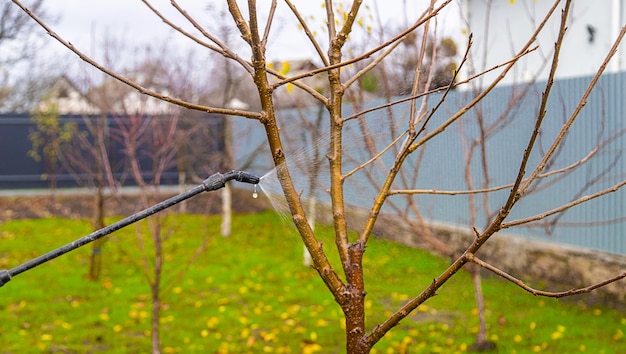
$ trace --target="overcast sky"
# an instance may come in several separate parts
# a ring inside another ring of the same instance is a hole
[[[148,42],[161,43],[165,39],[181,48],[194,46],[191,42],[171,30],[162,22],[139,0],[46,0],[46,5],[49,12],[59,16],[60,21],[52,26],[55,31],[83,51],[93,54],[106,35],[119,39],[127,43],[139,44]],[[270,60],[277,60],[311,58],[315,56],[313,49],[305,43],[306,39],[296,25],[287,7],[282,1],[278,1],[277,21],[273,28],[268,55]],[[428,1],[404,0],[365,0],[361,13],[365,16],[379,12],[384,25],[401,25],[405,20],[405,13],[402,8],[405,3],[408,9],[406,15],[407,21],[414,21]],[[180,0],[177,2],[203,25],[217,26],[216,17],[221,9],[225,9],[225,1]],[[299,7],[305,16],[314,16],[319,21],[311,21],[319,26],[323,17],[322,0],[293,0],[294,4]],[[150,2],[165,15],[187,29],[192,29],[170,4],[170,0],[154,0]],[[458,32],[458,19],[448,16],[438,25],[454,35]],[[257,1],[259,9],[268,4],[268,0]],[[61,52],[65,49],[55,44],[52,49]],[[321,27],[311,29],[319,31]],[[242,10],[247,6],[242,3]]]

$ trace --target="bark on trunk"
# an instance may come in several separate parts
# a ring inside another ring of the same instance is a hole
[[[365,315],[364,311],[365,307],[364,302],[365,296],[363,274],[362,263],[362,259],[365,248],[362,244],[357,242],[349,246],[348,251],[348,257],[349,263],[345,268],[347,281],[345,301],[342,305],[342,309],[345,315],[346,323],[346,335],[347,353],[356,354],[369,353],[371,348],[364,339],[365,333]]]

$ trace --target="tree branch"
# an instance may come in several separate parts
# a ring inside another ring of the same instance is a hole
[[[542,171],[561,143],[582,109],[586,104],[590,95],[609,63],[611,59],[617,51],[623,38],[626,33],[626,25],[621,30],[600,67],[590,82],[574,110],[565,124],[564,124],[559,133],[548,150],[547,150],[542,159],[528,179],[520,189],[520,193],[522,194],[528,189],[534,178],[536,176]],[[542,102],[540,114],[545,114],[547,102]]]
[[[553,209],[540,214],[525,218],[502,223],[501,226],[502,229],[508,228],[540,220],[552,215],[565,211],[575,206],[597,198],[616,191],[620,189],[626,185],[626,179],[609,188],[599,191],[590,195],[584,196],[565,204]]]
[[[285,0],[285,2],[291,10],[296,17],[298,21],[301,25],[306,35],[314,47],[320,59],[325,66],[329,66],[328,58],[327,58],[318,42],[315,38],[312,32],[309,28],[307,24],[300,14],[296,7],[292,3],[290,0]]]
[[[405,136],[408,132],[406,129],[404,132],[397,137],[383,149],[373,156],[372,158],[356,167],[351,171],[343,175],[344,180],[348,178],[355,173],[364,168],[375,161],[391,148]]]
[[[353,114],[344,118],[344,121],[350,120],[371,112],[387,108],[426,96],[439,92],[442,92],[449,89],[453,89],[472,81],[479,77],[514,62],[518,62],[519,58],[515,57],[503,63],[494,66],[484,71],[474,75],[464,80],[424,92],[381,105],[375,106],[370,108]],[[537,50],[538,46],[536,46],[521,54],[523,56]]]
[[[515,284],[526,291],[536,296],[541,296],[555,298],[560,298],[580,294],[587,293],[622,279],[626,278],[626,271],[616,276],[597,283],[586,287],[559,292],[551,292],[534,289],[515,277],[481,260],[471,253],[465,255],[467,260],[476,264]]]
[[[429,190],[412,189],[406,190],[390,190],[387,195],[407,194],[405,195],[421,194],[444,195],[456,195],[479,194],[494,192],[506,189],[513,187],[513,182],[508,184],[488,188],[465,190],[437,190],[433,189]],[[596,146],[585,156],[581,159],[565,167],[558,169],[546,172],[537,176],[536,179],[543,179],[557,174],[569,172],[577,167],[582,165],[591,159],[600,149]]]
[[[279,129],[277,125],[271,86],[268,82],[265,58],[265,50],[258,32],[258,21],[255,0],[249,0],[248,5],[250,18],[249,22],[250,44],[252,52],[252,60],[254,71],[254,79],[261,103],[263,116],[260,120],[265,129],[273,161],[276,168],[278,177],[294,223],[304,244],[311,255],[314,263],[314,267],[338,303],[343,303],[345,299],[345,286],[326,257],[321,244],[316,237],[307,221],[299,195],[295,188],[287,166],[286,159]],[[235,16],[241,16],[239,10],[230,12]],[[241,22],[243,18],[235,18],[235,22]]]
[[[375,343],[401,320],[410,314],[417,306],[436,294],[436,290],[438,289],[466,264],[468,260],[462,255],[425,289],[417,296],[409,301],[380,325],[375,328],[367,337],[368,343]],[[463,108],[433,132],[402,151],[391,170],[390,175],[396,174],[407,155],[424,143],[443,131],[463,114],[477,103],[501,81],[516,61],[512,61],[492,83]],[[464,254],[475,253],[488,239],[498,228],[506,215],[499,214],[499,218],[494,221],[481,236],[476,238],[474,242],[467,248]],[[379,194],[372,209],[366,227],[359,237],[366,242],[382,204],[383,195]],[[550,18],[558,5],[559,1],[557,0],[531,37],[515,57],[519,59],[529,48]],[[386,194],[391,183],[389,176],[380,192]]]
[[[360,241],[366,243],[370,235],[388,193],[395,178],[400,171],[400,167],[408,156],[419,147],[435,136],[441,133],[448,127],[479,102],[500,82],[522,56],[525,55],[541,30],[545,25],[556,7],[556,3],[544,20],[524,46],[505,68],[501,74],[485,89],[465,106],[438,127],[417,142],[411,142],[419,135],[408,136],[407,140],[399,154],[397,156],[392,167],[375,200],[370,212],[370,216],[365,226],[360,235]],[[425,125],[421,128],[424,129]]]
[[[351,8],[346,17],[345,22],[342,27],[339,33],[335,36],[334,36],[333,40],[336,40],[339,47],[343,47],[352,29],[355,20],[357,16],[358,12],[363,0],[353,0]]]
[[[11,0],[43,28],[52,37],[75,54],[84,61],[106,74],[144,94],[160,100],[193,110],[203,111],[209,113],[221,114],[237,116],[254,119],[258,119],[262,116],[259,113],[233,109],[227,109],[211,107],[192,103],[157,93],[142,86],[136,82],[112,70],[106,68],[79,50],[70,43],[61,37],[48,26],[38,17],[26,7],[18,0]]]
[[[175,0],[171,0],[172,6],[176,8],[194,27],[205,37],[217,45],[219,49],[207,43],[210,47],[207,47],[226,57],[230,58],[238,62],[247,72],[251,73],[253,72],[251,63],[241,58],[226,45],[214,36],[209,33],[192,17],[188,13],[188,12],[181,8]],[[188,36],[186,32],[182,32],[185,31],[171,25],[170,26],[184,35],[194,40],[196,37],[190,34]],[[169,24],[171,22],[159,14],[156,15],[163,19],[164,22]],[[198,43],[202,45],[203,41],[198,40]]]
[[[228,7],[232,17],[235,21],[235,23],[239,30],[241,34],[242,39],[252,47],[251,31],[242,14],[236,1],[237,0],[227,0]]]
[[[261,46],[266,47],[271,27],[274,17],[277,3],[276,0],[272,0],[272,1],[265,28],[262,40],[261,41]]]
[[[428,16],[422,15],[422,19],[418,21],[414,24],[399,34],[387,41],[357,57],[337,63],[332,63],[328,66],[310,71],[309,72],[294,76],[274,84],[274,88],[278,87],[302,78],[312,76],[319,73],[325,72],[358,62],[368,58],[375,53],[389,46],[398,41],[400,41],[406,37],[406,35],[410,33],[423,24],[429,19],[437,15],[446,5],[453,0],[446,0]],[[333,10],[328,10],[330,6],[326,5],[327,13]],[[328,3],[333,1],[327,0]],[[328,26],[331,26],[330,22]],[[334,24],[332,24],[332,25],[334,29]]]

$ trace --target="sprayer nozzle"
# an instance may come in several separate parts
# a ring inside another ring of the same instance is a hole
[[[247,183],[254,184],[258,184],[260,180],[260,178],[259,177],[243,171],[234,171],[237,175],[235,178],[237,181]]]
[[[253,184],[258,184],[260,181],[260,177],[251,174],[243,171],[236,171],[234,170],[224,174],[218,173],[213,174],[203,181],[204,186],[206,191],[212,191],[220,189],[224,187],[226,182],[234,179],[240,182],[248,183]]]

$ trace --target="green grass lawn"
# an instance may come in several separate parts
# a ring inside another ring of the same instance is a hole
[[[233,221],[233,235],[229,238],[219,237],[219,217],[174,215],[169,217],[161,323],[163,353],[213,352],[344,353],[343,315],[314,270],[301,266],[302,250],[297,234],[275,214],[270,212],[256,215],[237,215]],[[137,236],[138,228],[132,226],[114,235],[105,245],[102,277],[97,281],[87,280],[90,245],[17,276],[0,290],[0,353],[59,352],[148,352],[150,343],[150,295],[141,255],[151,250],[148,240]],[[490,277],[484,281],[490,340],[496,341],[500,353],[554,352],[622,353],[626,351],[626,314],[600,307],[592,308],[552,299],[535,297],[508,283]],[[468,274],[461,272],[432,298],[390,332],[375,348],[376,353],[450,353],[467,351],[473,342],[478,326],[471,282]],[[368,327],[373,327],[410,297],[418,293],[448,265],[447,261],[422,251],[373,238],[365,255],[367,292]],[[9,221],[0,226],[0,269],[8,269],[91,232],[88,221],[61,219]],[[190,265],[189,260],[205,239],[208,243],[206,250]],[[333,242],[330,230],[319,229],[329,251]]]

